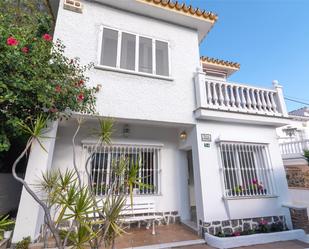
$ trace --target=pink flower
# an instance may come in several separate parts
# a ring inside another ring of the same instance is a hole
[[[263,220],[259,222],[261,223],[259,224],[263,225],[267,225],[269,223],[265,220]]]
[[[61,87],[62,86],[58,85],[55,87],[55,91],[58,93],[62,92],[61,91]]]
[[[83,93],[80,93],[77,97],[77,101],[80,102],[84,100],[84,97]]]
[[[24,53],[28,53],[29,52],[29,48],[28,47],[24,47],[20,50]]]
[[[258,183],[257,179],[253,179],[252,182],[253,184],[257,184]]]
[[[8,38],[7,37],[7,42],[6,42],[8,46],[17,46],[19,44],[18,40],[11,36]]]
[[[51,41],[52,40],[52,36],[46,33],[47,34],[45,34],[41,37],[46,41]]]
[[[240,232],[237,231],[233,233],[233,236],[240,236],[241,235]]]

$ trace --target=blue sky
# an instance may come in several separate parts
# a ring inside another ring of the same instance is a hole
[[[309,0],[194,0],[185,0],[186,3],[218,14],[219,19],[200,47],[201,55],[206,55],[212,57],[238,62],[242,65],[240,71],[231,76],[230,80],[259,86],[272,87],[272,80],[276,79],[283,85],[285,96],[294,98],[309,103]],[[299,108],[305,105],[286,101],[289,110]]]

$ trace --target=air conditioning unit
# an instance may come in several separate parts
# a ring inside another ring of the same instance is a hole
[[[82,13],[83,6],[81,2],[79,1],[81,0],[65,0],[64,3],[64,9],[72,11],[79,13]]]

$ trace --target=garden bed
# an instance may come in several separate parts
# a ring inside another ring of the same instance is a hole
[[[306,234],[302,229],[298,229],[296,230],[292,230],[279,232],[265,233],[259,233],[255,234],[238,236],[226,237],[220,237],[205,233],[205,240],[208,245],[222,249],[223,248],[230,248],[260,244],[272,243],[273,242],[293,240],[299,240],[304,238]]]

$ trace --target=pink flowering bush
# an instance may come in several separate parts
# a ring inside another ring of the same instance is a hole
[[[99,89],[95,87],[90,88],[86,85],[89,80],[85,75],[92,65],[80,65],[79,59],[66,57],[64,53],[65,46],[58,40],[53,40],[50,18],[45,14],[40,13],[34,14],[28,11],[20,11],[20,16],[17,16],[18,11],[8,8],[9,3],[6,1],[0,4],[1,13],[0,18],[0,118],[1,122],[0,127],[0,152],[9,150],[12,139],[21,135],[22,131],[18,127],[18,122],[22,121],[30,124],[31,120],[40,115],[47,116],[51,119],[55,119],[66,117],[72,112],[77,112],[90,114],[95,112],[95,92]],[[27,2],[22,2],[26,6]]]

